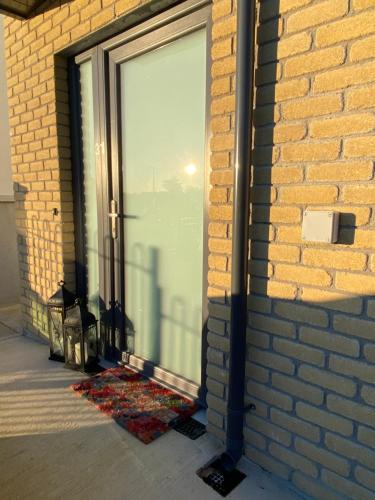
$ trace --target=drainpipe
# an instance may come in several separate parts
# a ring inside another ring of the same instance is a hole
[[[233,470],[243,453],[243,449],[244,404],[245,378],[247,310],[249,230],[249,214],[250,168],[252,156],[252,138],[254,70],[255,6],[255,0],[237,0],[237,33],[235,135],[235,152],[233,208],[232,251],[231,304],[229,379],[228,384],[226,450],[222,457],[223,464],[227,470]]]

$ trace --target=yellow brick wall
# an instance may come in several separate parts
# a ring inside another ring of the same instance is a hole
[[[264,0],[258,3],[257,56],[252,207],[247,380],[247,401],[256,404],[256,411],[246,417],[245,435],[247,456],[267,469],[288,480],[305,493],[318,498],[373,498],[375,489],[375,348],[374,265],[375,234],[373,212],[375,190],[373,186],[375,121],[375,1]],[[231,195],[233,159],[234,64],[235,7],[227,0],[214,3],[214,12],[220,13],[213,37],[212,127],[213,131],[211,218],[210,229],[210,298],[208,387],[210,391],[208,419],[210,431],[224,440],[226,383],[227,378],[230,269]],[[302,213],[305,208],[335,210],[341,213],[339,244],[333,245],[304,243],[301,238]]]
[[[207,355],[208,421],[208,429],[221,439],[225,440],[225,417],[226,411],[225,402],[226,396],[227,362],[229,346],[228,335],[228,321],[230,317],[230,309],[228,303],[230,284],[231,222],[232,215],[231,196],[233,180],[234,117],[235,101],[235,39],[236,27],[235,6],[232,1],[219,0],[213,3],[212,13],[213,23],[211,56],[212,60],[211,109],[211,126],[212,132],[211,147],[210,178],[211,188],[209,213],[208,242],[209,252],[208,293],[209,299],[208,342],[209,346]]]
[[[56,283],[63,277],[70,288],[74,288],[74,237],[71,162],[66,59],[55,57],[58,52],[89,34],[151,0],[75,0],[58,7],[49,9],[27,21],[5,18],[5,40],[7,68],[9,115],[11,134],[11,154],[16,203],[16,216],[21,276],[21,300],[25,327],[31,332],[47,334],[47,323],[45,301],[56,289]]]
[[[375,487],[375,347],[374,252],[375,247],[373,174],[375,151],[375,0],[263,0],[258,4],[257,57],[252,205],[248,344],[246,401],[256,404],[256,410],[245,419],[246,455],[265,468],[290,481],[302,491],[318,498],[373,498]],[[150,0],[75,0],[25,22],[8,20],[5,27],[14,182],[16,186],[17,211],[25,325],[36,332],[45,330],[44,302],[61,276],[74,284],[74,245],[66,63],[53,54]],[[229,343],[232,192],[233,174],[236,5],[235,0],[213,0],[212,16],[211,158],[209,224],[209,304],[207,372],[209,430],[221,439],[225,439],[226,387]],[[337,210],[341,213],[340,241],[336,246],[302,243],[301,236],[302,211],[306,208]]]
[[[375,201],[374,173],[375,101],[375,1],[328,0],[323,1],[297,0],[264,0],[259,5],[259,15],[257,52],[254,168],[253,172],[251,265],[249,310],[247,396],[258,408],[246,418],[246,455],[268,469],[293,482],[296,487],[317,498],[373,498],[375,490],[375,327],[373,301],[375,286],[373,260],[375,233],[373,206]],[[337,210],[341,215],[339,243],[334,245],[306,243],[300,238],[303,209]]]

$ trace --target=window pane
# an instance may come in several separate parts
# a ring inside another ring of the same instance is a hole
[[[121,96],[125,231],[125,305],[128,339],[134,336],[134,350],[136,354],[190,380],[200,383],[201,365],[204,185],[205,167],[206,32],[200,30],[121,64]]]
[[[86,254],[87,276],[87,297],[89,310],[98,318],[99,316],[99,271],[98,248],[98,228],[97,209],[96,186],[96,163],[94,137],[93,85],[92,72],[92,62],[89,60],[80,65],[81,108],[82,143],[83,149],[82,154],[83,158],[84,200],[85,248]]]

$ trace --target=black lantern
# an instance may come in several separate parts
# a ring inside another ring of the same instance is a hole
[[[74,307],[69,310],[66,316],[63,327],[64,331],[65,365],[68,368],[90,373],[98,371],[98,338],[97,321],[94,315],[81,305],[80,301],[76,300]]]
[[[49,359],[52,360],[64,362],[64,352],[63,329],[63,325],[67,312],[75,305],[75,296],[65,288],[65,282],[60,280],[59,284],[60,288],[56,293],[51,296],[47,303],[48,313],[49,332],[50,350],[50,355]]]

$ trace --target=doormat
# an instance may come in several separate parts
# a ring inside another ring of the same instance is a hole
[[[198,410],[198,406],[192,401],[126,367],[116,367],[104,371],[92,377],[71,386],[79,395],[85,397],[101,411],[114,419],[116,423],[130,432],[145,444],[150,443],[180,423],[187,419]]]

